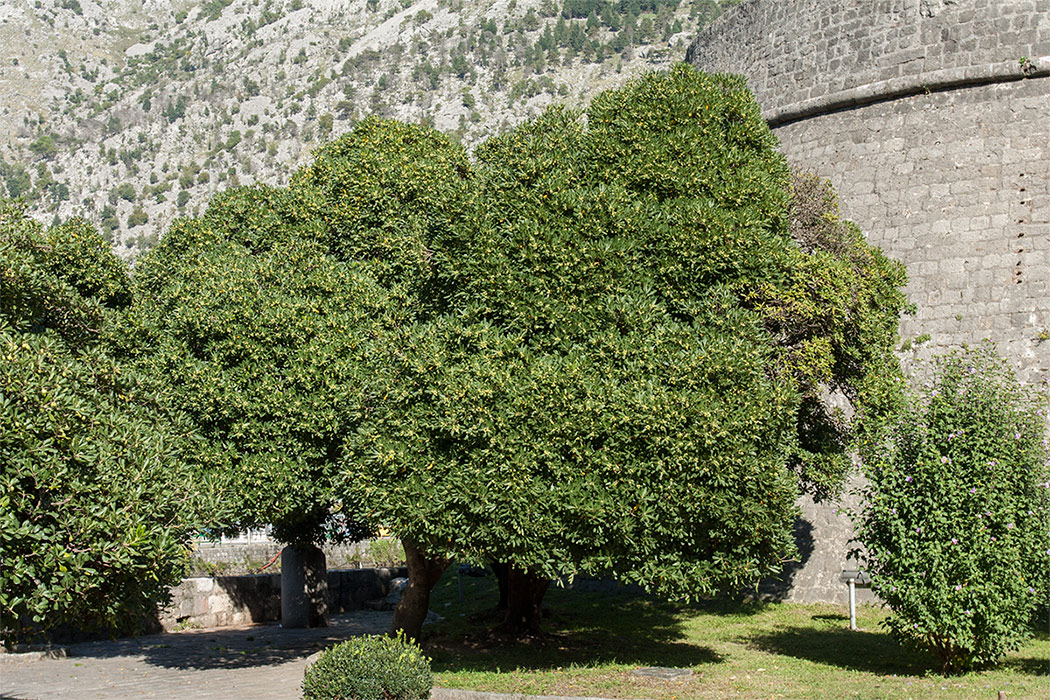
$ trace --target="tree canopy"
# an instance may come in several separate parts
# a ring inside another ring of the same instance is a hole
[[[794,550],[790,536],[800,473],[805,488],[827,494],[842,485],[851,426],[819,400],[823,391],[842,390],[861,414],[878,410],[894,387],[896,322],[903,305],[903,269],[867,245],[857,232],[831,216],[819,244],[804,248],[792,237],[789,172],[753,98],[739,78],[705,75],[683,65],[600,95],[583,115],[559,107],[478,148],[467,208],[470,216],[434,242],[438,277],[445,281],[447,312],[391,328],[366,356],[373,395],[382,396],[350,439],[346,489],[371,507],[373,518],[437,561],[452,557],[499,560],[548,576],[573,572],[608,573],[668,596],[692,598],[748,583],[770,573]]]
[[[850,399],[861,420],[891,404],[897,367],[892,355],[904,274],[836,215],[833,198],[819,183],[792,187],[789,171],[741,78],[703,75],[684,64],[601,94],[584,114],[558,107],[479,147],[472,157],[434,129],[371,118],[325,148],[283,188],[243,187],[218,196],[201,218],[180,221],[135,273],[135,304],[114,336],[116,347],[166,381],[175,405],[206,438],[199,458],[227,477],[239,496],[240,524],[271,523],[285,542],[317,542],[334,515],[388,529],[404,540],[416,581],[432,579],[453,557],[506,562],[535,576],[607,572],[668,596],[697,598],[771,574],[793,550],[790,532],[800,486],[821,495],[833,493],[843,481],[853,425],[824,399],[836,392]]]
[[[131,300],[126,268],[89,225],[79,219],[45,230],[11,203],[0,203],[0,492],[0,550],[5,563],[0,574],[0,609],[5,643],[71,622],[80,627],[134,628],[179,578],[188,552],[187,542],[197,527],[211,490],[188,456],[184,429],[162,408],[163,396],[147,379],[116,364],[100,342],[114,312]]]
[[[215,472],[226,475],[237,498],[235,525],[273,524],[276,537],[288,543],[318,543],[328,535],[361,536],[362,511],[334,490],[333,478],[345,441],[372,399],[363,393],[363,349],[383,330],[430,311],[435,281],[428,239],[445,233],[457,196],[435,188],[435,182],[455,182],[468,167],[464,151],[432,130],[373,119],[358,126],[353,136],[320,149],[313,164],[297,173],[288,188],[243,187],[218,196],[200,219],[179,221],[156,249],[143,259],[135,276],[137,303],[125,319],[123,346],[134,359],[166,377],[179,407],[208,441],[206,460]]]

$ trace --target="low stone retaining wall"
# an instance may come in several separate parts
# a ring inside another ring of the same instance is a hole
[[[201,627],[231,626],[279,620],[281,615],[280,596],[280,573],[185,579],[171,590],[172,599],[170,604],[158,614],[157,627],[164,631]],[[375,568],[371,569],[328,570],[329,613],[333,614],[362,609],[366,601],[381,599],[389,592],[391,578],[407,577],[407,568]]]
[[[221,542],[201,541],[196,543],[190,562],[190,575],[199,577],[233,576],[254,573],[282,552],[283,544],[273,541],[237,542]],[[383,548],[378,544],[391,538],[378,539],[348,544],[322,546],[330,569],[348,569],[371,568],[379,566],[396,566],[404,561],[376,558],[375,553]],[[272,566],[272,573],[279,570],[280,560],[279,555]]]

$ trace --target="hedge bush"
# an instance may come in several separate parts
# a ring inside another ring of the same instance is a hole
[[[866,558],[874,590],[893,611],[886,623],[897,640],[933,651],[945,673],[995,662],[1007,652],[1019,648],[1031,634],[1032,613],[1047,600],[1050,565],[1050,488],[1044,397],[1032,388],[1018,383],[1008,362],[987,346],[953,353],[937,361],[935,379],[910,398],[909,405],[886,430],[881,441],[865,448],[866,505],[859,523],[859,539],[867,549]]]
[[[163,396],[148,378],[114,362],[102,342],[114,312],[129,302],[127,270],[95,230],[79,219],[46,230],[15,205],[0,201],[0,562],[0,637],[5,644],[22,642],[66,623],[82,630],[132,631],[166,597],[168,587],[178,582],[189,552],[185,542],[204,524],[200,514],[212,509],[212,488],[186,457],[186,428],[163,411]]]
[[[353,638],[325,650],[306,671],[303,683],[304,700],[422,700],[429,697],[433,680],[429,660],[414,643],[399,634],[395,637],[381,636],[365,636]]]

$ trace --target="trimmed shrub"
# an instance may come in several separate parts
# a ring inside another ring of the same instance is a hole
[[[362,636],[345,641],[322,652],[316,662],[307,669],[303,683],[304,700],[422,700],[429,697],[433,680],[429,658],[424,655],[418,647],[399,633],[397,637],[379,636]]]
[[[893,611],[886,623],[899,642],[933,651],[945,673],[996,662],[1006,653],[1020,647],[1031,634],[1032,613],[1046,599],[1050,566],[1050,482],[1043,402],[1039,393],[1018,383],[1009,365],[989,346],[955,352],[936,361],[936,379],[911,397],[901,415],[886,428],[878,442],[865,448],[863,456],[869,484],[865,490],[866,504],[859,520],[859,539],[867,549],[866,559],[874,590]]]

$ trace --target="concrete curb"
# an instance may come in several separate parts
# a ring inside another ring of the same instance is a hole
[[[24,651],[14,651],[12,652],[0,651],[0,665],[17,664],[27,663],[47,659],[60,659],[69,657],[68,649],[65,647],[52,647],[43,649],[31,649]]]
[[[603,698],[572,696],[549,696],[495,693],[480,691],[474,691],[434,687],[431,693],[430,700],[608,700]]]

